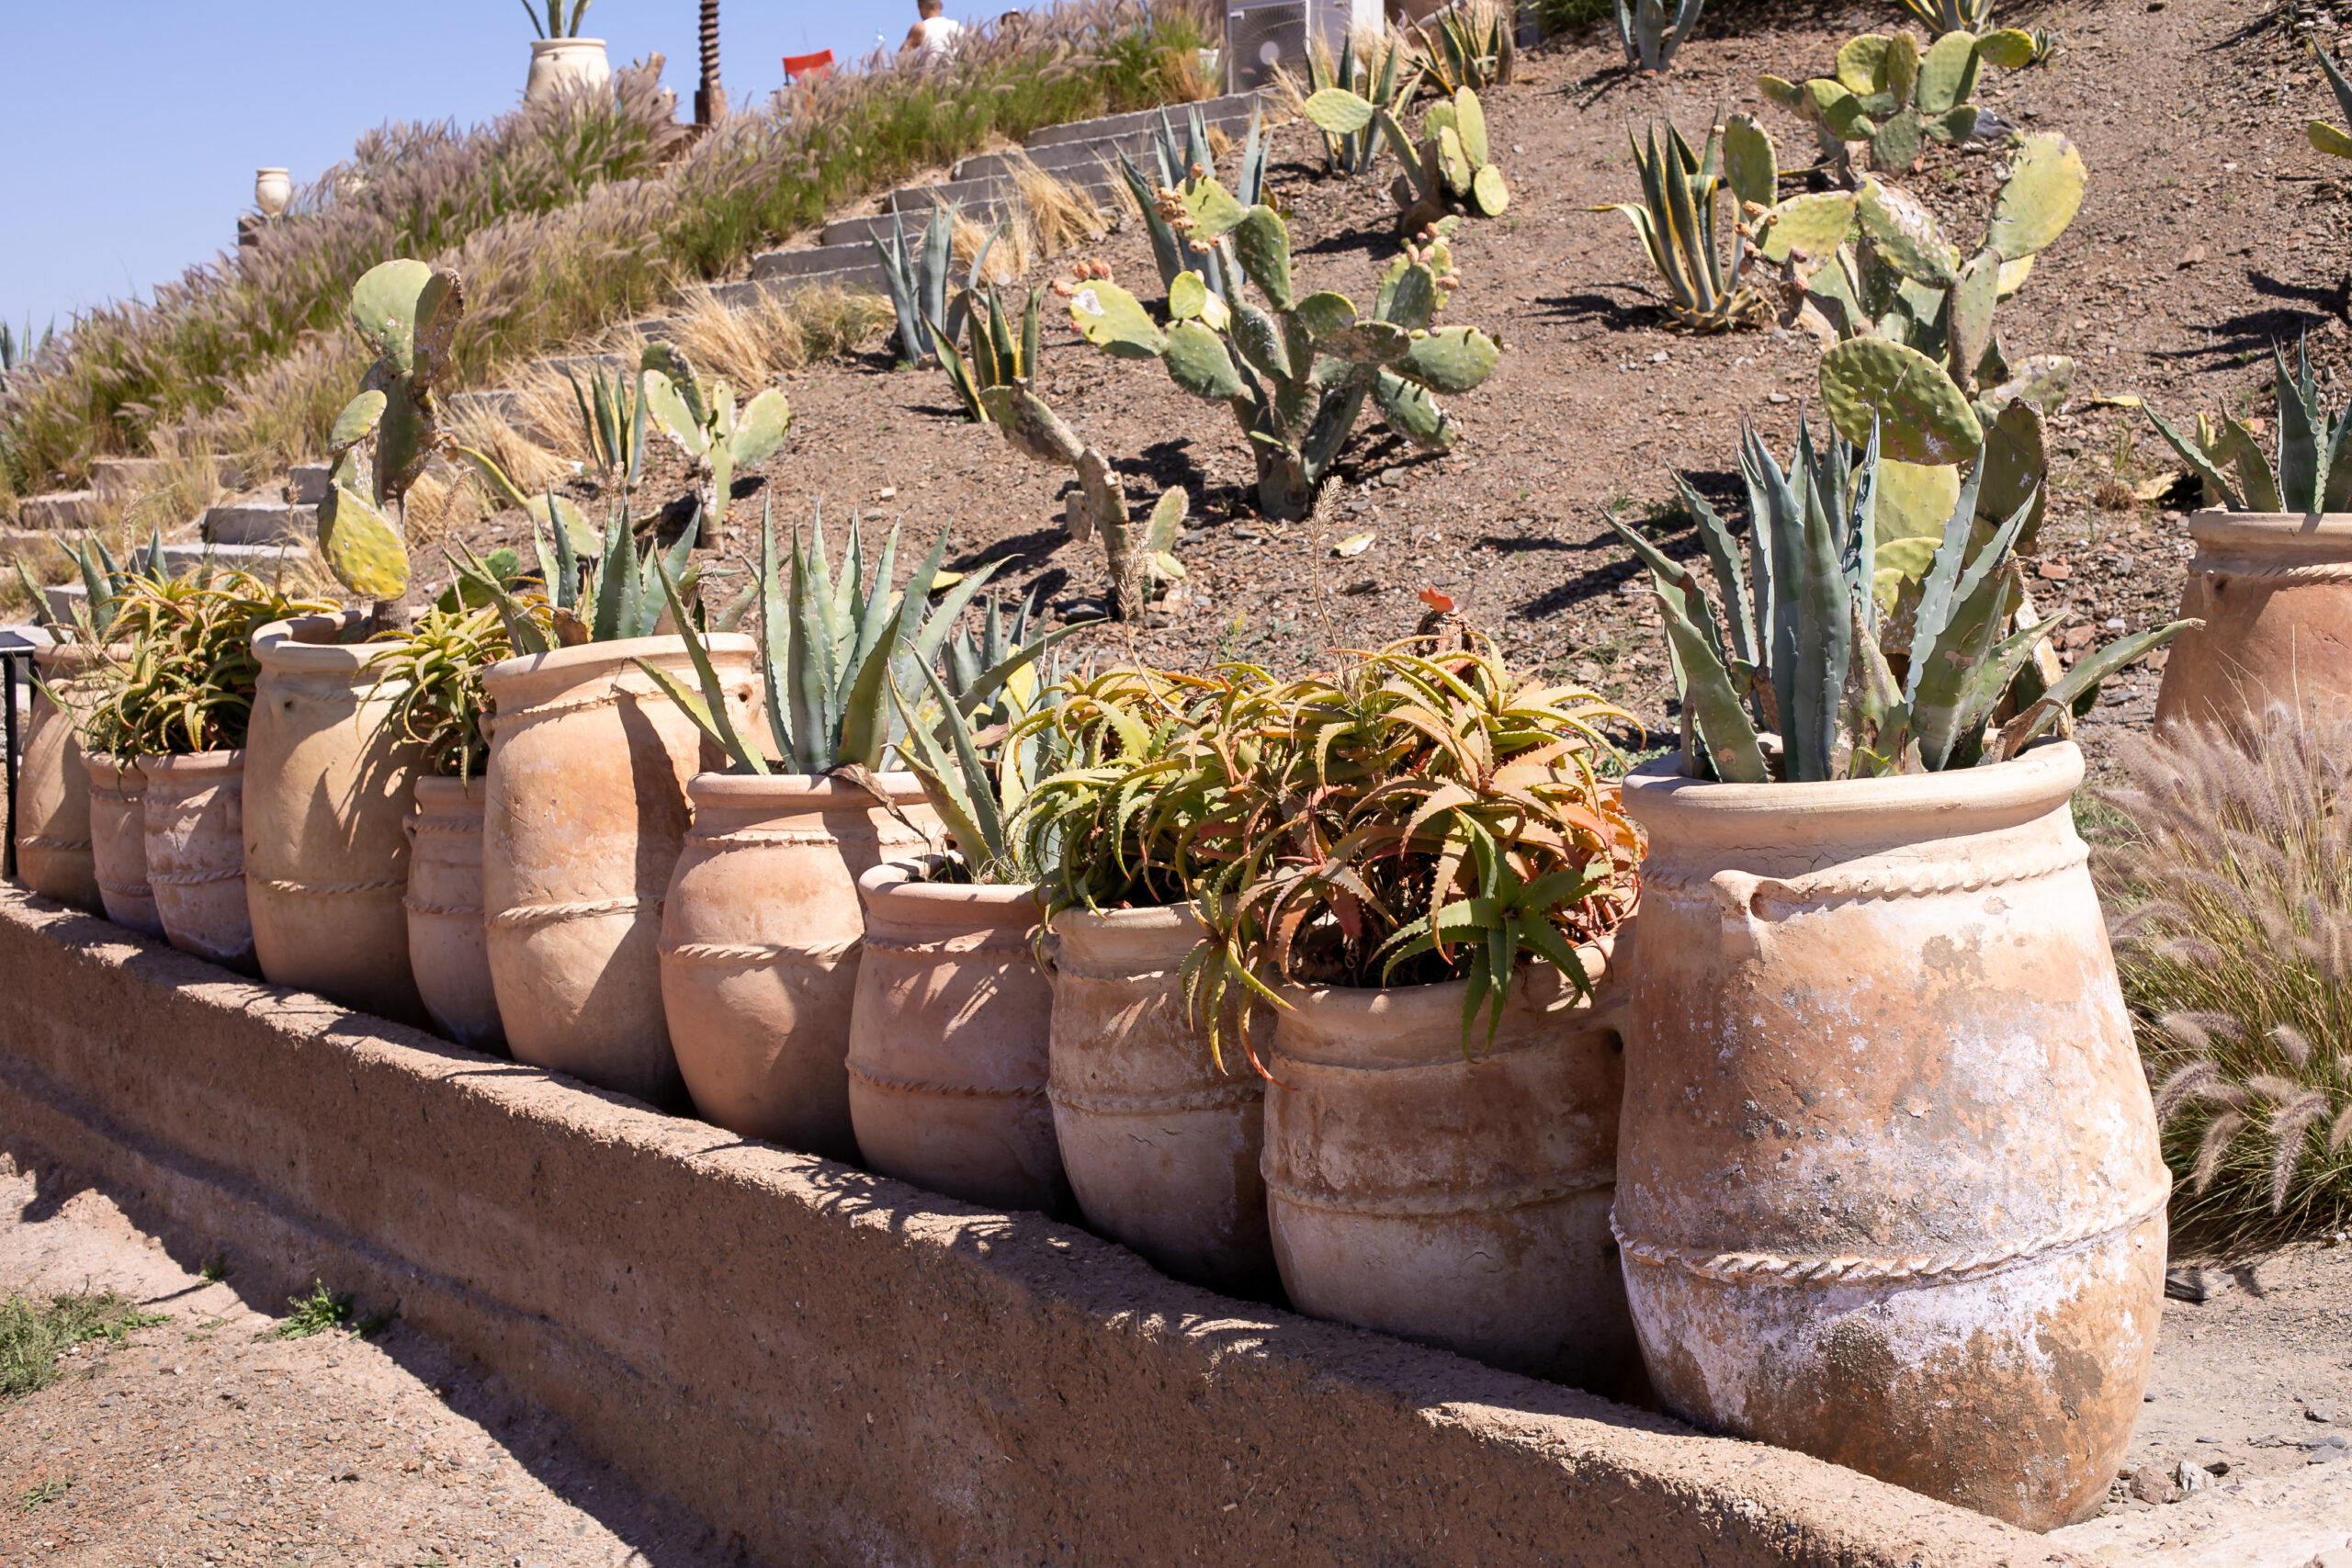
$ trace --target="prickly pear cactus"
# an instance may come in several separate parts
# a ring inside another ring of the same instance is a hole
[[[707,481],[703,543],[709,546],[723,538],[736,471],[765,460],[782,446],[792,417],[786,398],[774,388],[763,389],[738,412],[733,390],[725,381],[705,384],[685,355],[673,344],[658,344],[647,347],[642,359],[645,404],[654,421],[695,464]]]
[[[1979,111],[1971,98],[1985,63],[2019,70],[2035,59],[2032,37],[2011,28],[1984,34],[1956,29],[1942,31],[1923,51],[1912,34],[1860,35],[1839,48],[1832,76],[1796,84],[1769,74],[1757,79],[1761,93],[1815,124],[1826,153],[1841,160],[1849,156],[1849,144],[1865,144],[1870,168],[1883,173],[1907,170],[1917,162],[1927,141],[1955,144],[1973,137]]]
[[[449,368],[455,336],[465,312],[461,280],[456,272],[401,258],[372,268],[355,284],[351,298],[352,325],[375,356],[359,392],[339,414],[329,438],[330,484],[319,517],[322,554],[346,589],[381,603],[397,601],[405,593],[410,569],[400,526],[386,512],[397,508],[442,444],[433,389]]]

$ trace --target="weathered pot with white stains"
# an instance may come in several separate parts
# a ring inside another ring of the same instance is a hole
[[[245,750],[244,849],[254,954],[265,977],[381,1017],[421,1025],[426,1016],[412,971],[405,909],[410,845],[406,831],[420,748],[391,731],[390,712],[407,683],[382,680],[368,660],[384,649],[362,642],[369,613],[356,610],[272,623],[254,632],[251,646],[260,667]]]
[[[242,800],[246,753],[234,750],[141,759],[144,846],[147,878],[164,933],[175,947],[241,972],[257,976],[246,894]]]
[[[102,649],[89,644],[50,645],[34,655],[42,688],[35,691],[19,764],[15,824],[17,875],[31,891],[95,913],[104,909],[93,859],[88,776],[72,714],[51,701],[51,691],[71,708],[90,687],[89,676],[103,659]]]
[[[718,761],[694,724],[635,662],[641,659],[695,689],[698,681],[683,638],[662,637],[577,646],[499,662],[483,672],[494,710],[482,854],[484,919],[491,971],[509,1046],[515,1058],[662,1105],[684,1099],[662,1001],[658,946],[662,908],[688,824],[687,780]],[[753,730],[752,638],[716,633],[705,640],[739,732]]]
[[[2139,1412],[2162,1311],[2168,1172],[2070,801],[2084,772],[2079,750],[2061,741],[1996,766],[1860,781],[1743,786],[1686,780],[1669,758],[1628,778],[1625,807],[1648,835],[1637,958],[1629,974],[1625,1101],[1616,1216],[1630,1298],[1650,1372],[1666,1408],[1703,1427],[1809,1452],[1917,1491],[2041,1530],[2087,1517],[2104,1502]]]
[[[1069,1195],[1046,1095],[1052,995],[1034,956],[1041,910],[1033,887],[924,882],[918,879],[944,863],[939,856],[881,863],[857,879],[867,916],[846,1061],[852,1123],[864,1162],[871,1170],[992,1209],[1056,1210]]]
[[[91,752],[83,756],[87,783],[94,875],[107,919],[130,930],[160,939],[164,933],[147,874],[143,799],[145,776],[137,760],[119,760],[107,753]]]
[[[469,780],[424,774],[414,781],[415,810],[404,825],[412,842],[403,902],[409,960],[423,1006],[437,1032],[458,1043],[492,1053],[504,1048],[504,1033],[491,975],[482,920],[482,829],[488,782],[480,773]]]
[[[2169,648],[2157,699],[2156,724],[2220,724],[2251,734],[2269,709],[2282,709],[2305,722],[2352,717],[2352,514],[2275,514],[2206,511],[2192,515],[2187,525],[2199,548],[2188,570],[2179,615],[2206,622],[2179,635]]]
[[[1479,1023],[1466,1061],[1461,1026],[1466,982],[1374,988],[1281,988],[1293,1009],[1276,1013],[1266,1106],[1264,1166],[1275,1252],[1289,1297],[1301,1311],[1442,1347],[1494,1365],[1619,1395],[1639,1389],[1639,1360],[1609,1226],[1623,1069],[1605,944],[1581,950],[1603,1008],[1582,997],[1548,964],[1521,971],[1490,1047]]]
[[[865,923],[855,880],[888,858],[925,852],[937,821],[913,773],[876,774],[897,814],[849,780],[824,775],[704,773],[688,783],[695,819],[673,874],[662,916],[661,959],[662,998],[677,1063],[699,1114],[730,1131],[845,1162],[856,1158],[845,1061]]]
[[[1239,1057],[1220,1072],[1201,1032],[1189,1021],[1178,971],[1204,931],[1191,905],[1099,912],[1070,908],[1055,916],[1049,1091],[1058,1145],[1070,1186],[1089,1225],[1176,1278],[1231,1292],[1262,1295],[1273,1282],[1274,1266],[1261,1172],[1264,1080]]]

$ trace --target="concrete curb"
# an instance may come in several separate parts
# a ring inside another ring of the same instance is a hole
[[[1690,1434],[1671,1422],[1389,1339],[1179,1286],[1123,1250],[1035,1214],[985,1213],[835,1164],[789,1153],[226,972],[7,886],[0,896],[0,1126],[13,1153],[72,1166],[117,1190],[203,1257],[225,1247],[242,1289],[273,1302],[319,1276],[476,1357],[574,1424],[586,1443],[777,1563],[1243,1562],[1294,1564],[1660,1564],[1965,1568],[2086,1562],[2034,1537],[1786,1451]]]

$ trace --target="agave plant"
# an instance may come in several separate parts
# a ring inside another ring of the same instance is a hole
[[[2339,723],[2312,728],[2277,714],[2252,738],[2175,727],[2160,737],[2127,738],[2119,755],[2127,784],[2098,795],[2129,826],[2093,853],[2125,996],[2136,1014],[2175,1184],[2176,1224],[2209,1226],[2231,1242],[2255,1233],[2336,1228],[2352,1216],[2352,804],[2343,759],[2352,754],[2352,732]]]
[[[1736,116],[1721,129],[1711,127],[1702,155],[1693,152],[1677,128],[1667,122],[1663,143],[1655,122],[1645,143],[1628,139],[1644,191],[1641,202],[1596,207],[1590,210],[1621,212],[1630,220],[1668,290],[1668,310],[1684,325],[1704,333],[1762,322],[1764,303],[1744,279],[1750,257],[1749,231],[1738,216],[1747,204],[1772,209],[1777,177],[1770,138],[1750,117]],[[1734,203],[1727,263],[1718,236],[1721,205],[1726,196]]]
[[[1482,1015],[1491,1041],[1517,969],[1531,963],[1553,964],[1579,992],[1590,987],[1576,948],[1613,927],[1629,905],[1640,841],[1596,766],[1613,752],[1598,727],[1622,714],[1588,692],[1511,672],[1483,634],[1467,633],[1468,647],[1436,652],[1418,637],[1370,653],[1344,670],[1275,685],[1251,676],[1211,755],[1220,768],[1217,836],[1231,857],[1193,882],[1208,938],[1187,958],[1182,977],[1215,1052],[1235,1029],[1254,1063],[1246,1016],[1254,998],[1288,1006],[1269,982],[1371,987],[1464,980],[1464,1052]]]
[[[1616,28],[1628,68],[1651,73],[1664,72],[1701,17],[1704,0],[1675,0],[1670,8],[1665,0],[1615,0]]]
[[[2314,119],[2307,122],[2307,140],[2316,151],[2340,158],[2352,158],[2352,135],[2344,129],[2324,121]],[[2342,113],[2348,122],[2352,122],[2352,84],[2325,50],[2314,41],[2310,47],[2326,77]]]
[[[575,38],[580,36],[580,28],[591,0],[573,0],[567,17],[562,0],[544,0],[544,24],[541,19],[542,12],[531,0],[520,0],[532,23],[537,36],[542,39]]]
[[[1410,103],[1427,64],[1415,58],[1400,38],[1389,34],[1374,42],[1368,37],[1360,49],[1355,34],[1344,39],[1336,62],[1318,39],[1308,48],[1308,96],[1297,101],[1301,111],[1321,95],[1342,92],[1388,114],[1387,123],[1370,114],[1351,130],[1336,131],[1320,125],[1328,174],[1358,177],[1371,173],[1388,144],[1395,118]]]
[[[602,481],[609,487],[616,480],[624,496],[636,491],[641,473],[648,419],[645,392],[647,356],[640,353],[634,390],[617,376],[609,376],[601,366],[592,369],[589,387],[583,389],[578,378],[567,373],[579,412],[584,446]]]
[[[242,571],[217,571],[207,565],[189,576],[167,581],[130,581],[119,596],[107,635],[107,656],[91,678],[96,698],[74,705],[81,739],[87,750],[124,757],[178,755],[243,747],[261,667],[250,647],[254,632],[272,621],[334,609],[329,603],[292,598]]]
[[[553,545],[534,525],[533,542],[537,561],[537,588],[491,559],[476,557],[460,544],[451,551],[458,576],[455,604],[486,604],[496,611],[515,653],[533,656],[559,648],[657,636],[669,609],[662,584],[674,583],[679,593],[696,599],[701,569],[687,564],[699,522],[690,522],[664,557],[656,542],[638,549],[632,520],[624,502],[615,502],[596,556],[577,552],[568,528],[552,529]]]
[[[713,666],[666,561],[657,570],[657,581],[697,670],[699,692],[650,663],[639,663],[742,773],[825,773],[839,769],[877,771],[898,731],[890,694],[893,674],[909,682],[938,656],[958,616],[1001,562],[967,573],[934,606],[931,600],[948,537],[945,528],[896,595],[891,589],[899,537],[895,528],[884,545],[871,583],[865,578],[860,531],[854,522],[838,573],[828,564],[820,517],[804,547],[796,529],[786,563],[779,558],[771,509],[763,513],[755,592],[762,615],[758,655],[768,728],[783,754],[774,763],[731,725]],[[973,679],[982,699],[1073,627],[1034,637]]]
[[[137,583],[164,583],[170,576],[159,526],[153,531],[147,547],[126,566],[118,564],[101,539],[94,534],[78,543],[68,541],[62,546],[74,564],[85,591],[85,604],[74,607],[74,617],[61,624],[49,615],[44,592],[27,570],[21,557],[12,558],[11,565],[29,602],[34,621],[66,641],[102,644],[107,640],[119,600]]]
[[[1153,185],[1122,152],[1121,175],[1141,212],[1163,288],[1172,287],[1176,276],[1188,271],[1198,273],[1219,297],[1230,300],[1239,281],[1211,247],[1204,247],[1168,214],[1159,193],[1186,187],[1194,179],[1216,180],[1216,164],[1203,116],[1196,107],[1189,112],[1185,134],[1181,142],[1162,112],[1159,129],[1149,148],[1159,182]],[[1259,114],[1255,110],[1237,171],[1234,196],[1245,207],[1263,201],[1265,164],[1270,147],[1262,139]]]
[[[1934,38],[1955,31],[1976,33],[1984,32],[1993,9],[1993,0],[1894,0],[1908,18],[1922,24]]]
[[[987,259],[1002,227],[992,230],[973,257],[962,294],[951,299],[948,288],[953,266],[952,240],[954,209],[945,204],[934,204],[919,248],[910,254],[903,230],[903,220],[895,217],[889,244],[877,236],[873,241],[896,321],[901,363],[918,367],[931,362],[935,342],[929,323],[944,323],[940,329],[951,344],[959,334],[966,303],[981,284]]]
[[[954,333],[927,320],[925,325],[937,356],[963,408],[973,423],[989,423],[992,417],[984,400],[991,389],[1033,382],[1040,361],[1039,313],[1044,290],[1032,289],[1017,332],[992,288],[969,291],[957,303],[969,337],[969,356],[956,348]]]
[[[2143,409],[2152,424],[2204,485],[2210,504],[2233,511],[2306,513],[2352,511],[2352,407],[2332,416],[2322,407],[2306,343],[2300,347],[2298,365],[2291,371],[2282,351],[2273,344],[2278,427],[2271,451],[2267,455],[2258,437],[2243,422],[2224,415],[2211,425],[2200,414],[2198,436],[2193,440],[2165,422],[2151,407]]]
[[[1515,17],[1512,8],[1491,0],[1454,0],[1418,28],[1425,49],[1421,66],[1447,96],[1461,89],[1482,89],[1511,82],[1515,65]]]
[[[1794,460],[1784,472],[1752,429],[1744,432],[1740,465],[1749,491],[1752,520],[1747,565],[1723,518],[1685,486],[1717,592],[1711,598],[1692,571],[1611,515],[1605,519],[1651,570],[1684,716],[1683,762],[1690,775],[1739,783],[1801,782],[1939,771],[2007,760],[2096,693],[2099,682],[2199,622],[2184,621],[2117,640],[2052,680],[2033,653],[2064,615],[2011,628],[2025,594],[2011,552],[2037,509],[2030,494],[1979,543],[1978,496],[1988,465],[1976,464],[1963,483],[1925,572],[1894,614],[1881,605],[1876,512],[1887,481],[1875,438],[1858,460],[1834,435],[1819,448],[1802,418]],[[1778,731],[1777,754],[1763,739]]]

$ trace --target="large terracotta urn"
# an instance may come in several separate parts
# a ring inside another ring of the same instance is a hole
[[[18,771],[15,829],[18,877],[34,892],[96,914],[104,911],[92,852],[88,773],[75,730],[74,706],[84,695],[92,695],[90,675],[103,662],[103,651],[91,644],[53,644],[34,655],[40,686],[35,690]]]
[[[2215,511],[2196,513],[2188,523],[2198,551],[2188,566],[2179,614],[2206,623],[2180,634],[2170,646],[2158,694],[2155,719],[2160,728],[2179,723],[2219,724],[2248,736],[2260,728],[2264,713],[2278,708],[2306,723],[2352,717],[2352,513],[2273,514]]]
[[[254,953],[264,977],[379,1016],[421,1025],[427,1018],[412,973],[405,908],[410,846],[406,830],[420,748],[397,737],[390,718],[406,682],[382,680],[368,660],[385,647],[362,642],[368,613],[350,611],[271,623],[256,631],[251,643],[259,667],[245,753],[244,853]]]
[[[1623,1060],[1615,1020],[1546,964],[1519,972],[1490,1044],[1481,1020],[1464,1051],[1464,982],[1372,988],[1282,987],[1269,1066],[1264,1166],[1275,1252],[1290,1300],[1303,1312],[1442,1347],[1487,1363],[1620,1396],[1640,1389],[1639,1359],[1610,1229]],[[1604,1005],[1614,1001],[1607,943],[1579,950]]]
[[[526,106],[541,104],[568,93],[599,91],[608,86],[613,75],[605,39],[587,38],[554,38],[533,39],[524,99]]]
[[[140,764],[146,784],[141,797],[147,879],[163,932],[175,947],[242,973],[258,976],[246,893],[243,811],[245,753],[241,749],[144,758]]]
[[[582,645],[498,662],[483,673],[495,711],[482,842],[483,910],[490,968],[509,1047],[516,1059],[659,1104],[682,1105],[684,1098],[663,1010],[658,951],[662,907],[689,820],[686,782],[713,763],[699,730],[636,662],[642,659],[695,690],[698,681],[683,638],[662,637]],[[752,639],[737,634],[713,634],[705,640],[738,732],[753,730]]]
[[[938,824],[915,775],[900,773],[875,775],[889,804],[844,778],[795,774],[702,773],[687,785],[695,818],[672,879],[662,921],[662,993],[674,1054],[695,1106],[705,1119],[734,1132],[842,1161],[856,1158],[845,1063],[865,925],[856,879],[886,860],[930,850]]]
[[[137,759],[119,759],[107,753],[85,752],[94,874],[106,918],[115,924],[153,938],[165,935],[147,873],[143,798],[146,776]]]
[[[1222,1070],[1189,1018],[1179,970],[1204,931],[1192,905],[1096,912],[1069,908],[1055,916],[1048,1093],[1060,1153],[1072,1191],[1090,1228],[1132,1249],[1174,1278],[1234,1293],[1262,1295],[1274,1284],[1274,1262],[1261,1164],[1265,1083],[1236,1049]]]
[[[2162,1309],[2169,1175],[2071,806],[2084,761],[2072,743],[2053,742],[1997,765],[1871,780],[1748,785],[1690,781],[1667,759],[1629,777],[1624,804],[1648,837],[1635,962],[1628,972],[1626,1083],[1615,1223],[1642,1349],[1664,1407],[1701,1427],[1808,1452],[1924,1494],[2041,1530],[2086,1517],[2105,1501],[2141,1407]]]
[[[1062,1208],[1069,1198],[1046,1094],[1052,994],[1034,957],[1042,912],[1033,887],[923,881],[945,863],[939,856],[879,864],[857,880],[867,915],[846,1060],[852,1122],[864,1164],[876,1172],[984,1207],[1048,1211]]]
[[[415,810],[405,824],[412,844],[403,904],[407,931],[407,953],[421,1001],[436,1032],[458,1043],[491,1053],[504,1048],[504,1034],[491,974],[483,926],[481,848],[487,782],[479,773],[469,779],[423,774],[414,780]]]

